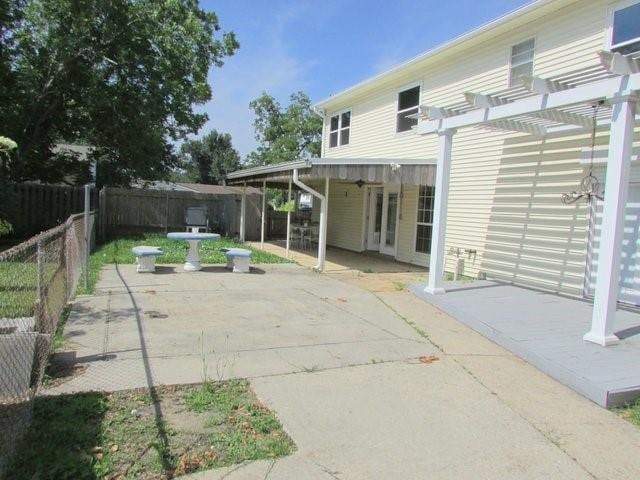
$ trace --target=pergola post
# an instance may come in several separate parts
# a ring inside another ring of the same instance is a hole
[[[428,281],[424,291],[430,294],[441,294],[446,293],[443,284],[445,245],[445,235],[447,215],[449,183],[451,163],[452,141],[456,130],[448,129],[438,131],[438,150],[436,174],[432,232]]]
[[[286,258],[289,258],[290,244],[290,236],[291,214],[291,209],[289,208],[287,209],[286,238]],[[290,207],[292,194],[292,182],[291,177],[289,177],[288,188],[288,195],[287,206]]]
[[[584,340],[604,346],[620,343],[614,332],[614,327],[619,288],[621,249],[623,241],[626,205],[628,192],[636,106],[636,99],[627,97],[613,105],[606,173],[605,193],[603,205],[602,232],[599,251],[591,330],[584,335]]]
[[[262,200],[261,223],[261,249],[265,248],[264,247],[265,232],[266,212],[266,180],[263,180],[262,193]]]
[[[241,201],[240,224],[240,241],[244,243],[245,242],[246,220],[246,182],[244,182],[241,197]]]

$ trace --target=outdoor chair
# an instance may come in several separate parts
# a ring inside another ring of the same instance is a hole
[[[132,248],[132,252],[136,259],[137,267],[136,271],[139,273],[151,273],[155,272],[155,258],[164,254],[163,250],[159,247],[149,246],[136,246]]]
[[[247,249],[237,248],[222,248],[221,251],[224,252],[227,260],[226,268],[230,269],[234,273],[250,273],[250,263],[251,251]]]
[[[291,225],[290,237],[290,241],[292,245],[297,247],[300,248],[302,247],[302,240],[303,238],[300,230],[297,226]]]
[[[188,207],[185,212],[185,217],[186,231],[196,232],[196,233],[200,232],[200,228],[204,228],[205,232],[210,232],[209,224],[208,211],[207,207],[203,206],[195,206],[193,207]]]

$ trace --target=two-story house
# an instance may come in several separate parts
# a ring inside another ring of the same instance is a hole
[[[377,251],[401,261],[429,267],[428,293],[444,293],[443,272],[455,272],[470,277],[484,276],[559,293],[595,299],[593,329],[585,338],[601,344],[615,343],[612,327],[617,301],[640,306],[640,175],[634,141],[640,73],[640,0],[538,0],[388,70],[318,102],[316,108],[324,118],[321,158],[244,170],[228,175],[231,183],[259,186],[290,183],[314,195],[321,225],[318,268],[322,269],[326,244],[354,251]]]

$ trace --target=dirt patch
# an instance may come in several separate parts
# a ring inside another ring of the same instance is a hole
[[[145,480],[169,479],[188,473],[265,458],[275,458],[291,453],[296,447],[283,430],[274,413],[259,402],[246,381],[227,381],[195,385],[165,386],[152,389],[137,389],[111,393],[91,392],[58,396],[44,396],[36,398],[33,423],[9,466],[7,478],[24,479],[84,478],[118,480],[133,478]]]

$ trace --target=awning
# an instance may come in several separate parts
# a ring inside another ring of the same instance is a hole
[[[435,181],[435,160],[429,159],[376,159],[358,158],[354,159],[320,158],[308,159],[310,160],[288,162],[239,170],[227,175],[227,183],[231,185],[247,184],[260,186],[264,182],[271,186],[288,182],[291,177],[293,170],[298,170],[300,176],[307,179],[317,178],[322,179],[327,178],[339,180],[346,180],[355,182],[404,184],[433,186]]]

